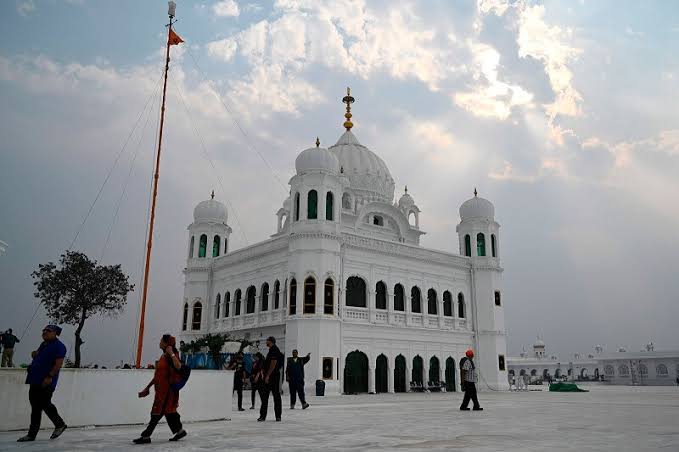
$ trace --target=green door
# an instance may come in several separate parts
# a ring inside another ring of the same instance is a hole
[[[375,389],[376,393],[384,393],[388,392],[388,361],[385,355],[382,354],[378,356],[376,363],[375,378]]]
[[[446,387],[446,392],[456,392],[455,375],[455,361],[452,357],[448,357],[446,361],[445,377]]]
[[[357,350],[348,354],[345,361],[344,378],[344,392],[347,394],[362,393],[368,393],[368,359],[365,354]]]
[[[418,355],[413,359],[412,380],[410,381],[417,383],[421,386],[423,385],[423,358]]]
[[[395,360],[394,375],[394,388],[395,392],[406,392],[406,361],[404,356],[398,355]]]

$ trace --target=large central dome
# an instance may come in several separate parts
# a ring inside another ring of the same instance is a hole
[[[337,143],[329,148],[337,157],[345,175],[350,181],[350,189],[367,192],[374,195],[376,199],[391,203],[394,195],[395,183],[384,161],[369,149],[360,143],[351,131],[347,130],[339,139]]]

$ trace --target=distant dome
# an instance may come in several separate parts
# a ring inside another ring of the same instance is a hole
[[[534,348],[544,348],[545,346],[545,342],[540,339],[538,339],[534,344]]]
[[[472,198],[464,202],[459,209],[459,213],[462,220],[477,218],[484,218],[494,220],[494,207],[491,202],[483,198],[477,196],[475,190],[475,196]]]
[[[209,221],[214,222],[227,223],[228,216],[226,206],[220,202],[213,199],[200,202],[194,209],[194,221]]]
[[[339,169],[340,167],[338,159],[334,153],[325,148],[319,147],[312,147],[301,152],[296,159],[295,163],[297,174],[301,174],[310,171],[320,171],[329,172],[335,174],[339,173]]]
[[[394,192],[395,186],[394,181],[384,161],[369,149],[360,143],[352,132],[348,130],[339,138],[337,143],[328,149],[336,155],[345,176],[350,180],[350,189],[366,191],[375,194],[384,201],[391,203],[394,198]]]
[[[414,206],[415,203],[411,195],[410,195],[406,192],[399,200],[398,204],[399,206],[402,210],[406,210],[411,207]]]

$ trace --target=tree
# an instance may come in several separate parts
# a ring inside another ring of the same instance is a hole
[[[40,265],[32,274],[36,288],[35,296],[40,299],[50,319],[57,323],[75,325],[75,358],[74,367],[80,367],[82,339],[81,335],[86,319],[96,314],[115,316],[124,310],[128,293],[134,289],[134,285],[129,284],[129,277],[122,272],[120,265],[102,266],[91,260],[83,252],[68,251],[60,257],[60,269],[52,262]]]

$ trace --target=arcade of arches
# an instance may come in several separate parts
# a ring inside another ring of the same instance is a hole
[[[384,354],[379,354],[372,365],[366,353],[356,350],[347,354],[344,364],[344,384],[343,393],[348,394],[365,393],[371,391],[371,377],[374,378],[374,393],[385,393],[390,391],[390,387],[393,383],[393,392],[406,392],[413,386],[427,387],[432,385],[444,387],[447,392],[456,392],[456,360],[451,356],[446,357],[442,369],[440,359],[436,355],[428,359],[426,369],[424,357],[416,355],[410,361],[402,354],[398,354],[395,358],[391,359]]]

